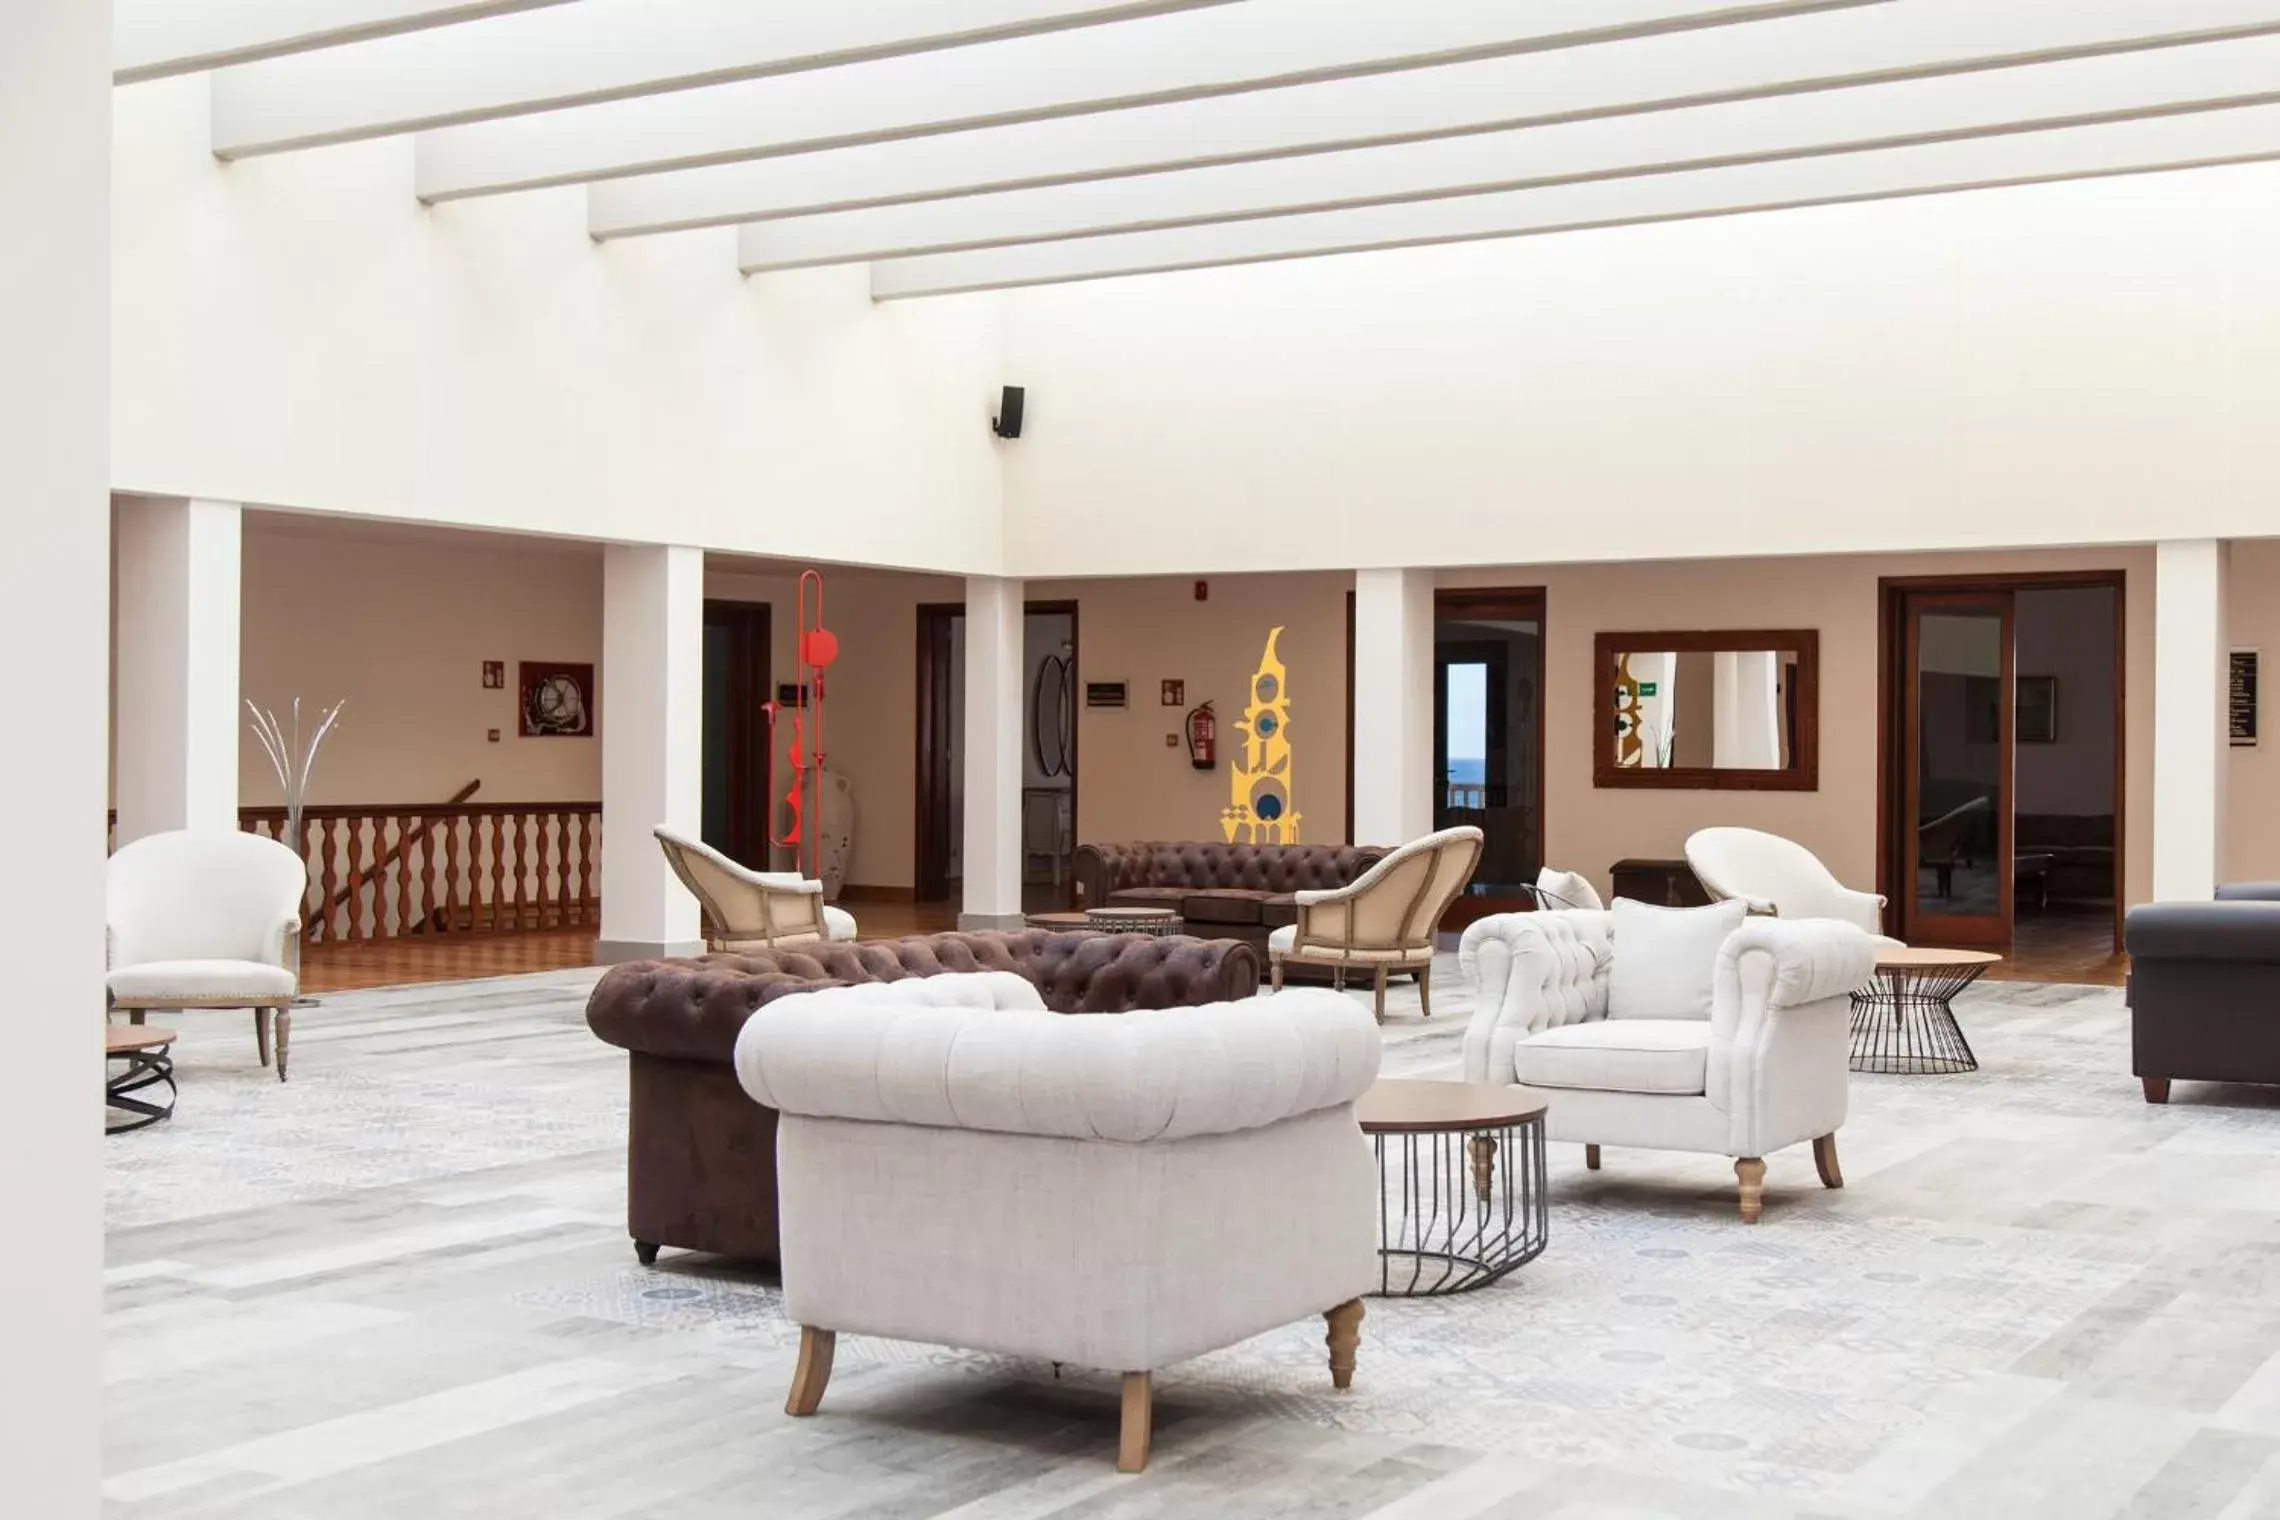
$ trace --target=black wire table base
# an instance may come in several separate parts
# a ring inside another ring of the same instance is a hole
[[[179,1091],[173,1075],[170,1048],[161,1047],[153,1049],[110,1053],[109,1061],[125,1062],[125,1070],[106,1076],[106,1132],[115,1134],[148,1127],[172,1116]],[[165,1090],[163,1102],[133,1096],[162,1084]]]
[[[1850,1069],[1857,1072],[1892,1074],[1951,1074],[1977,1071],[1978,1063],[1951,1008],[1953,998],[1982,975],[1983,964],[1935,967],[1879,967],[1875,982],[1852,993]]]
[[[1381,1205],[1381,1282],[1374,1296],[1413,1297],[1461,1293],[1488,1285],[1541,1254],[1548,1241],[1548,1194],[1544,1129],[1541,1116],[1509,1126],[1483,1129],[1379,1132],[1373,1134],[1383,1187]]]

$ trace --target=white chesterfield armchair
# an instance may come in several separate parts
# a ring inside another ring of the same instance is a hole
[[[264,1067],[273,1062],[279,1081],[286,1080],[292,1004],[298,991],[293,951],[307,885],[306,866],[293,849],[274,839],[234,830],[164,832],[132,841],[111,856],[107,868],[108,995],[112,1006],[140,1024],[150,1010],[249,1008],[254,1016],[257,1052]]]
[[[857,938],[857,923],[851,913],[823,902],[823,883],[794,872],[755,872],[702,842],[660,824],[652,829],[677,877],[698,901],[707,948],[718,953]]]
[[[1377,1282],[1378,1169],[1353,1108],[1378,1071],[1379,1037],[1369,1016],[1336,992],[1304,988],[1237,1003],[1107,1015],[1052,1015],[1020,977],[1000,977],[976,1007],[933,1006],[979,978],[943,976],[919,980],[900,1006],[865,986],[784,997],[764,1005],[745,1023],[736,1048],[738,1078],[752,1097],[781,1111],[778,1161],[784,1307],[803,1332],[788,1412],[809,1416],[823,1397],[838,1332],[854,1332],[1122,1372],[1121,1469],[1140,1471],[1149,1452],[1153,1371],[1311,1315],[1325,1316],[1334,1386],[1351,1382],[1363,1293]]]
[[[1787,838],[1753,829],[1717,826],[1695,832],[1686,842],[1685,855],[1691,869],[1713,899],[1744,901],[1752,913],[1791,918],[1827,918],[1854,924],[1875,939],[1881,948],[1897,948],[1902,942],[1882,934],[1884,896],[1846,887],[1813,852]]]
[[[1721,909],[1664,910],[1620,902],[1612,912],[1568,911],[1493,916],[1469,926],[1461,941],[1460,962],[1479,990],[1462,1049],[1466,1080],[1521,1084],[1548,1092],[1547,1138],[1585,1144],[1587,1165],[1597,1169],[1602,1145],[1701,1152],[1734,1157],[1741,1217],[1752,1224],[1761,1216],[1766,1155],[1810,1140],[1823,1184],[1842,1186],[1834,1139],[1847,1114],[1850,991],[1870,979],[1877,951],[1870,936],[1854,925],[1828,920],[1743,918],[1737,904],[1722,918],[1692,924],[1705,966],[1663,965],[1667,938],[1650,948],[1642,927],[1628,968],[1616,924],[1629,913],[1716,915]],[[1618,970],[1633,971],[1630,1006],[1610,1006]],[[1683,992],[1698,971],[1707,969],[1707,998]]]

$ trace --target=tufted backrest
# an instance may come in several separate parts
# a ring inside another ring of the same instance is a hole
[[[698,901],[706,944],[717,949],[731,943],[787,944],[824,938],[822,883],[791,873],[755,872],[697,840],[659,824],[653,831],[674,873]]]
[[[1460,970],[1478,989],[1463,1040],[1463,1070],[1466,1080],[1508,1082],[1513,1079],[1515,1046],[1543,1030],[1605,1017],[1612,952],[1612,914],[1602,910],[1565,910],[1488,916],[1468,925],[1459,942]]]
[[[1182,887],[1200,890],[1235,889],[1281,894],[1338,888],[1350,884],[1388,853],[1382,848],[1345,845],[1260,845],[1191,841],[1083,845],[1077,852],[1073,870],[1087,904],[1100,907],[1116,891],[1141,887]]]
[[[1247,943],[1189,938],[1022,931],[922,936],[889,941],[823,942],[691,959],[632,962],[612,968],[599,980],[587,1004],[588,1023],[602,1039],[631,1050],[673,1058],[726,1061],[745,1019],[773,999],[831,986],[894,982],[949,973],[1009,972],[1029,981],[1049,1009],[1063,1013],[1113,1013],[1138,1008],[1167,1008],[1246,998],[1256,991],[1261,977],[1258,951]]]
[[[1377,1076],[1379,1035],[1369,1013],[1336,992],[1299,988],[1265,998],[1186,1009],[1137,1011],[1115,1019],[1062,1019],[1033,1011],[894,1006],[878,998],[831,1004],[828,996],[787,996],[762,1008],[744,1027],[734,1052],[739,1081],[756,1100],[791,1115],[1136,1144],[1242,1131],[1353,1102]]]
[[[107,919],[114,967],[186,959],[218,959],[280,964],[291,928],[298,923],[307,886],[306,866],[295,850],[272,838],[233,830],[185,830],[150,835],[127,844],[110,857],[107,869]]]

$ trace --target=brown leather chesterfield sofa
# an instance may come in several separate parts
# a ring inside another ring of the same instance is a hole
[[[1071,1014],[1201,1005],[1249,998],[1259,989],[1262,961],[1255,948],[1232,940],[1030,932],[946,934],[889,941],[819,943],[759,952],[622,964],[607,972],[590,995],[586,1017],[596,1035],[631,1052],[628,1175],[628,1230],[645,1265],[663,1245],[770,1263],[778,1260],[776,1111],[756,1103],[739,1085],[731,1065],[735,1041],[750,1013],[778,996],[821,988],[957,972],[1012,971],[1032,981],[1050,1009]]]
[[[1296,922],[1296,891],[1337,889],[1350,884],[1389,852],[1385,848],[1342,845],[1244,845],[1204,842],[1145,842],[1081,845],[1075,853],[1073,870],[1082,907],[1139,906],[1177,910],[1192,933],[1235,938],[1257,947],[1262,956],[1271,930]]]

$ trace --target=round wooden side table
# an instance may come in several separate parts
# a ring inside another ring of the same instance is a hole
[[[1379,1079],[1356,1103],[1357,1118],[1374,1145],[1381,1173],[1381,1281],[1375,1296],[1439,1296],[1485,1287],[1539,1255],[1549,1241],[1544,1119],[1548,1099],[1538,1091],[1517,1086],[1396,1078]]]
[[[1923,947],[1897,947],[1880,952],[1873,983],[1852,993],[1850,1069],[1858,1072],[1896,1074],[1952,1074],[1978,1070],[1978,1063],[1952,1010],[1952,999],[2003,958],[1991,952]]]

